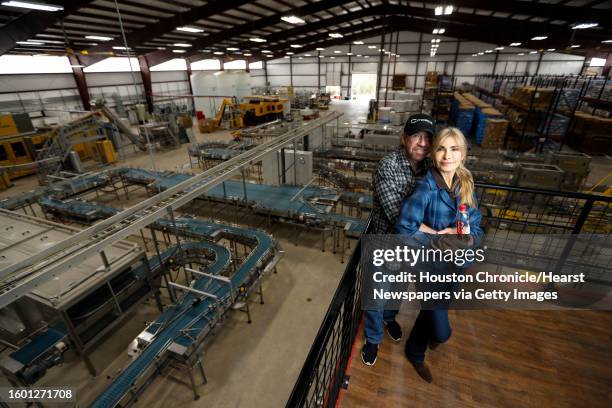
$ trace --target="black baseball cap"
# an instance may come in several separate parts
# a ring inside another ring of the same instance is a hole
[[[410,116],[407,120],[404,126],[404,134],[408,136],[415,134],[421,131],[427,132],[431,138],[435,133],[435,124],[434,119],[430,116],[426,114],[416,114]]]

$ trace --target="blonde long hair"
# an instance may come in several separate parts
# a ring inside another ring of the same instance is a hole
[[[443,129],[437,134],[432,143],[432,152],[435,153],[442,143],[442,142],[448,138],[453,136],[460,146],[462,157],[461,161],[456,171],[457,177],[452,187],[453,191],[457,191],[459,189],[461,196],[461,203],[464,203],[471,207],[475,207],[476,205],[473,197],[474,191],[474,183],[472,174],[464,165],[467,155],[467,141],[464,135],[458,128],[452,127],[448,127]],[[439,163],[436,163],[434,158],[434,164],[437,168]]]

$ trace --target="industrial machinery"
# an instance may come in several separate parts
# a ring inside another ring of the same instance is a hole
[[[27,295],[0,311],[3,320],[12,323],[2,326],[1,337],[15,344],[26,342],[16,353],[0,363],[0,368],[17,384],[32,383],[37,377],[26,372],[44,360],[44,367],[49,367],[47,359],[41,356],[58,341],[69,343],[83,359],[93,375],[96,371],[87,354],[96,341],[115,326],[139,301],[153,290],[154,286],[152,277],[145,273],[135,274],[147,260],[143,252],[134,244],[120,241],[104,249],[98,256],[85,257],[60,273],[53,279],[32,287]],[[2,210],[0,214],[0,224],[2,247],[0,254],[2,268],[13,265],[28,257],[54,245],[75,234],[78,230],[70,227],[12,212]],[[4,275],[3,286],[10,285],[13,278]]]
[[[219,127],[222,122],[227,122],[230,129],[239,129],[245,126],[253,126],[279,119],[283,117],[284,105],[285,100],[272,96],[247,96],[242,98],[242,102],[238,103],[237,98],[224,98],[222,103],[213,121],[214,127]]]

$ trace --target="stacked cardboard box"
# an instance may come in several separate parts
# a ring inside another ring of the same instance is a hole
[[[456,127],[460,129],[465,135],[469,135],[471,131],[473,119],[474,118],[475,106],[458,92],[455,92],[451,106],[451,117]]]
[[[569,124],[569,117],[554,113],[556,114],[550,114],[542,120],[538,129],[539,133],[544,134],[548,136],[563,136]]]
[[[584,152],[592,154],[608,154],[612,153],[612,118],[606,118],[595,116],[585,112],[576,112],[574,119],[574,123],[570,140],[570,144],[574,147],[579,149]]]
[[[502,119],[502,114],[497,110],[493,108],[476,108],[476,114],[477,120],[475,134],[477,144],[482,144],[484,139],[485,131],[487,127],[487,123],[489,119]]]
[[[495,149],[502,148],[505,138],[509,123],[508,120],[501,118],[496,118],[492,117],[486,119],[485,123],[484,134],[483,138],[480,144],[482,148],[487,149]]]
[[[554,92],[554,88],[536,88],[532,86],[521,86],[514,88],[510,98],[512,102],[525,109],[530,109],[528,108],[543,110],[548,108],[552,100]],[[533,99],[533,105],[531,104]]]
[[[540,123],[540,119],[541,115],[536,112],[532,112],[528,115],[525,111],[511,107],[506,110],[505,115],[509,121],[510,126],[517,132],[522,132],[524,127],[526,132],[536,132]],[[525,121],[527,121],[527,124],[525,128]]]

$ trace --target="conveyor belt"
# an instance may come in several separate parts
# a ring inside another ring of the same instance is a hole
[[[358,218],[337,214],[328,213],[329,205],[317,204],[308,204],[297,198],[291,201],[303,188],[299,186],[276,186],[246,183],[247,200],[252,203],[256,211],[267,212],[274,212],[290,217],[307,218],[316,223],[329,223],[348,224],[352,232],[365,232],[366,220]],[[225,200],[244,200],[244,190],[242,182],[229,180],[207,191],[206,196],[216,199]],[[306,187],[302,192],[304,197],[325,197],[336,193],[326,189],[315,187]]]
[[[220,317],[226,309],[219,306],[219,301],[223,303],[233,302],[238,292],[233,289],[249,283],[256,268],[273,249],[275,243],[270,236],[260,231],[248,230],[246,234],[257,240],[257,245],[240,267],[231,277],[231,286],[223,282],[207,277],[198,278],[191,287],[216,295],[220,301],[206,297],[198,301],[198,296],[190,292],[185,295],[179,304],[169,308],[152,324],[147,328],[148,332],[154,335],[154,340],[143,351],[107,388],[89,407],[93,408],[108,408],[116,406],[130,390],[140,376],[154,364],[159,363],[159,359],[168,347],[174,342],[188,347],[196,340],[200,341],[198,334]],[[223,231],[235,234],[245,235],[245,230],[240,228],[188,219],[178,219],[176,228],[185,228],[195,235],[211,236],[216,231]],[[202,241],[195,243],[186,243],[180,244],[184,249],[186,245],[205,245],[215,250],[218,256],[213,265],[208,268],[207,273],[219,274],[229,262],[230,255],[226,248],[210,242]],[[157,227],[170,227],[170,224],[164,225],[163,219]]]
[[[328,122],[342,115],[334,112],[299,129],[293,130],[270,141],[262,144],[162,192],[123,211],[118,214],[82,231],[54,246],[0,271],[0,277],[4,280],[0,290],[0,308],[30,292],[31,288],[69,267],[83,257],[98,252],[111,244],[128,236],[164,216],[173,208],[178,208],[201,195],[211,188],[258,161],[271,152],[277,150],[294,140],[304,136]]]

